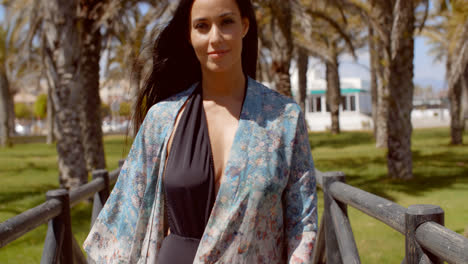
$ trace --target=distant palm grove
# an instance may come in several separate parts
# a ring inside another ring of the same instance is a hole
[[[431,44],[434,59],[445,63],[450,105],[450,145],[463,145],[463,134],[468,116],[468,19],[468,4],[465,0],[253,0],[259,25],[259,56],[256,79],[271,84],[272,88],[287,96],[292,96],[290,71],[291,65],[297,65],[299,76],[298,102],[304,110],[305,106],[309,58],[318,59],[326,68],[326,101],[331,121],[330,134],[340,134],[339,120],[341,99],[339,66],[340,56],[347,54],[357,59],[357,51],[363,49],[369,50],[369,74],[372,105],[373,133],[377,148],[386,148],[388,178],[407,180],[413,178],[413,161],[411,147],[412,126],[411,113],[413,107],[414,37],[423,35]],[[47,120],[48,143],[56,143],[60,186],[70,190],[87,182],[89,171],[106,167],[103,144],[103,110],[99,90],[103,82],[125,80],[129,81],[131,102],[143,85],[147,74],[153,65],[151,52],[157,35],[172,15],[178,0],[1,0],[1,4],[5,12],[0,27],[0,146],[11,147],[15,130],[14,95],[25,83],[46,82],[48,89],[35,111]]]

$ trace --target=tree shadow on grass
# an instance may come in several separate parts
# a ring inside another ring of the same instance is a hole
[[[55,170],[57,169],[52,166],[54,165],[38,165],[37,163],[33,162],[26,162],[26,164],[21,164],[21,166],[16,168],[9,168],[1,169],[0,167],[0,172],[6,172],[10,174],[20,174],[27,170],[39,171],[42,172]]]
[[[371,132],[365,132],[359,131],[361,132],[343,132],[337,135],[329,134],[331,133],[309,133],[309,141],[312,149],[320,147],[337,148],[342,148],[350,146],[366,144],[373,144],[375,141]]]
[[[390,179],[386,171],[387,164],[385,157],[368,157],[342,158],[335,160],[320,160],[321,165],[322,163],[327,168],[334,168],[326,170],[343,171],[346,175],[346,180],[348,184],[387,199],[395,201],[396,199],[390,192],[399,192],[414,196],[422,196],[429,191],[436,190],[453,188],[453,184],[460,183],[467,184],[468,190],[468,160],[464,157],[455,155],[449,151],[431,154],[426,154],[422,155],[419,151],[413,151],[413,172],[414,178],[407,181],[395,179]],[[367,170],[369,166],[375,166],[381,169],[376,173],[371,173]]]
[[[90,229],[90,225],[92,210],[92,203],[88,202],[84,202],[80,203],[71,209],[71,217],[73,228],[73,233],[84,233],[82,232],[88,233]]]
[[[36,135],[32,136],[15,136],[11,137],[12,143],[15,144],[19,144],[38,143],[46,143],[46,136],[39,135]]]
[[[17,153],[8,153],[8,157],[11,158],[22,158],[27,159],[32,157],[37,158],[43,158],[56,157],[57,155],[57,153],[53,152],[43,152],[41,153],[37,152],[33,154],[32,154],[28,152],[19,152]]]
[[[23,212],[23,209],[10,206],[7,206],[11,203],[17,203],[18,201],[33,197],[35,197],[34,201],[31,202],[32,206],[31,208],[36,206],[45,201],[45,193],[49,190],[57,188],[57,186],[49,184],[37,186],[29,186],[27,189],[29,190],[14,190],[10,191],[4,190],[0,193],[0,204],[6,208],[0,208],[0,212],[5,212],[19,214]]]

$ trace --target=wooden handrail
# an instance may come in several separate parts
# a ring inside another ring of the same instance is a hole
[[[372,217],[377,219],[403,234],[405,233],[405,216],[406,208],[403,207],[393,202],[344,183],[337,182],[330,185],[330,191],[333,197],[334,198],[359,210]]]
[[[468,239],[461,235],[441,225],[434,222],[428,222],[420,225],[416,230],[416,239],[419,244],[434,254],[450,263],[468,263]]]
[[[41,225],[58,216],[62,210],[62,204],[58,201],[53,199],[45,202],[20,214],[8,219],[4,222],[0,223],[0,248],[3,247]],[[98,192],[105,188],[103,179],[99,178],[91,181],[75,189],[70,192],[70,207],[72,207],[78,203],[94,195],[94,193]],[[120,167],[109,173],[110,183],[115,183],[118,177],[120,171]]]
[[[82,201],[91,197],[97,192],[101,191],[105,186],[104,181],[102,178],[98,178],[91,181],[86,184],[82,185],[70,192],[70,199],[71,207],[75,206],[77,204]]]
[[[420,251],[416,257],[413,253],[410,258],[407,251],[404,262],[408,264],[416,263],[415,261],[422,256],[426,259],[431,259],[437,258],[452,263],[468,263],[468,239],[443,226],[443,211],[437,206],[440,218],[425,217],[423,209],[432,207],[425,205],[411,206],[407,209],[393,202],[344,183],[344,174],[340,172],[321,172],[315,169],[316,179],[319,187],[324,188],[324,180],[326,184],[326,206],[324,215],[328,217],[329,221],[322,221],[314,250],[314,263],[323,263],[324,255],[324,245],[335,247],[333,250],[339,250],[338,254],[330,254],[332,250],[327,251],[327,258],[334,259],[338,258],[337,263],[360,263],[359,256],[347,215],[346,205],[351,206],[384,223],[406,236],[406,243],[412,243],[411,246],[422,247],[426,252]],[[0,224],[0,248],[41,225],[49,221],[49,228],[54,219],[65,213],[64,206],[59,199],[51,199],[14,217]],[[92,220],[93,222],[106,200],[110,190],[110,186],[117,180],[123,162],[119,161],[119,168],[109,173],[105,171],[93,171],[93,180],[86,184],[70,192],[66,199],[66,210],[81,201],[89,198],[94,195],[93,213]],[[58,240],[45,242],[53,247],[62,247],[61,233]],[[44,255],[43,259],[48,261],[53,255]],[[70,241],[77,244],[72,236],[67,246],[70,250]],[[49,229],[47,237],[51,236]],[[419,214],[419,207],[423,213]],[[332,234],[333,238],[327,237]]]
[[[386,224],[407,237],[405,219],[408,209],[388,200],[339,181],[334,181],[327,186],[328,192],[333,198],[342,203],[350,206]],[[457,233],[435,222],[429,220],[416,227],[415,234],[415,238],[417,242],[422,247],[431,254],[449,263],[468,263],[468,239]],[[331,177],[344,174],[340,172],[322,172],[316,169],[315,173],[317,184],[320,188],[324,189],[324,178]],[[339,206],[335,204],[331,203],[332,213],[339,217],[346,217],[338,212]],[[350,240],[350,237],[336,234],[338,236],[343,236],[343,240]],[[314,258],[314,263],[319,263],[318,258]],[[343,252],[341,252],[343,263],[345,263]],[[340,232],[347,232],[346,227],[340,227],[345,229]],[[314,251],[314,254],[320,254],[320,252]],[[335,233],[339,226],[335,226]],[[341,245],[340,251],[344,251]],[[409,263],[407,259],[403,262]],[[323,233],[320,229],[318,233]],[[345,262],[349,264],[354,262]],[[324,223],[326,225],[331,223]]]
[[[49,200],[39,205],[3,222],[0,225],[0,248],[1,248],[39,226],[46,223],[51,219],[59,215],[61,211],[61,203],[56,200]]]

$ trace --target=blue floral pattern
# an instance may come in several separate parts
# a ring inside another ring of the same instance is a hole
[[[249,78],[246,97],[220,188],[193,263],[311,263],[317,227],[317,203],[314,167],[304,117],[298,105],[291,100]],[[193,90],[194,85],[187,90],[153,106],[148,113],[136,137],[113,190],[103,209],[96,220],[84,245],[86,252],[97,263],[155,263],[164,235],[164,200],[161,177],[163,170],[168,138],[174,126],[176,115]]]

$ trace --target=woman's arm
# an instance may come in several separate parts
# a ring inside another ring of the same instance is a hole
[[[317,207],[316,184],[314,169],[306,125],[302,112],[299,111],[299,115],[297,122],[295,134],[292,144],[291,165],[288,183],[284,191],[283,197],[285,226],[285,236],[287,249],[288,263],[311,263],[312,259],[312,254],[315,241],[317,226]]]

